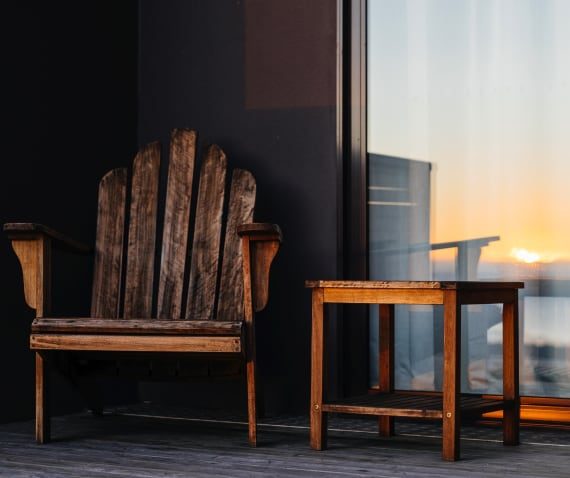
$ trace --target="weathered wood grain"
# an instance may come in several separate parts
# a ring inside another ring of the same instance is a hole
[[[243,224],[237,227],[238,234],[242,239],[244,297],[244,301],[251,300],[253,308],[256,312],[263,310],[267,303],[269,294],[269,273],[272,262],[279,249],[282,239],[282,234],[279,225],[263,223],[251,223],[247,224]],[[244,304],[244,309],[248,308]]]
[[[186,313],[186,319],[195,320],[209,320],[213,318],[216,292],[216,286],[219,263],[219,256],[222,226],[222,219],[227,161],[225,154],[218,146],[213,145],[208,148],[205,159],[201,169],[192,249],[192,256]]]
[[[252,222],[256,193],[256,184],[253,175],[248,171],[237,169],[233,171],[228,210],[228,216],[226,228],[222,264],[222,269],[218,299],[217,320],[243,320],[243,288],[242,255],[240,240],[237,231],[238,226]]]
[[[179,355],[190,353],[193,359],[208,352],[214,359],[239,361],[239,369],[225,363],[207,364],[206,375],[236,375],[246,360],[249,434],[249,443],[255,446],[257,437],[256,365],[254,313],[267,304],[269,270],[282,238],[279,226],[271,224],[252,224],[256,185],[251,172],[234,170],[230,187],[226,185],[227,158],[218,146],[209,147],[201,172],[196,203],[193,241],[189,248],[188,235],[191,231],[196,132],[182,129],[172,131],[164,215],[158,212],[160,149],[159,143],[152,143],[141,149],[134,159],[130,196],[127,192],[129,182],[126,169],[117,169],[108,173],[100,182],[91,317],[49,318],[50,263],[51,241],[85,253],[89,249],[41,225],[28,223],[13,223],[5,226],[22,265],[27,303],[37,310],[30,337],[30,349],[41,352],[37,357],[37,437],[42,442],[46,439],[45,372],[44,351],[75,351],[87,353],[89,361],[101,352],[119,352],[121,357],[135,355],[145,367],[133,367],[137,378],[164,376],[176,379],[185,375],[185,371],[171,366]],[[159,216],[164,218],[160,252],[157,246],[157,223]],[[227,220],[223,220],[226,188],[229,192]],[[127,368],[120,361],[112,367],[114,374]],[[161,255],[156,284],[154,271],[158,251]],[[165,357],[170,360],[170,366],[160,368],[158,359]],[[188,277],[186,309],[183,313],[186,274]],[[244,290],[247,291],[247,317],[244,321]],[[242,251],[238,225],[243,236],[246,252]],[[191,266],[186,259],[190,248],[192,257]],[[152,355],[151,368],[145,361]],[[156,288],[156,309],[152,300]],[[242,252],[247,258],[247,265],[242,258]]]
[[[439,289],[410,289],[404,288],[398,289],[384,288],[374,289],[364,288],[360,289],[354,288],[342,288],[324,287],[324,302],[341,303],[388,304],[396,303],[403,304],[442,304],[444,291]]]
[[[461,307],[457,299],[457,291],[451,290],[445,291],[444,312],[444,356],[443,379],[443,437],[442,458],[447,461],[454,461],[460,458],[460,443],[459,439],[460,433],[460,398],[461,345]]]
[[[136,319],[123,320],[83,318],[38,318],[33,321],[31,329],[33,333],[54,333],[58,334],[69,333],[76,333],[85,334],[90,333],[99,334],[103,333],[116,334],[141,334],[146,335],[150,334],[171,335],[232,335],[239,336],[242,331],[242,323],[233,321],[184,321]]]
[[[507,282],[477,281],[355,281],[333,280],[307,280],[304,285],[308,288],[338,288],[361,289],[435,289],[466,290],[477,289],[475,290],[490,289],[503,289],[524,288],[524,282]]]
[[[254,310],[258,312],[264,309],[268,301],[269,295],[269,277],[271,265],[279,249],[280,245],[278,241],[250,241],[251,247],[252,269],[252,287]]]
[[[324,323],[323,290],[315,287],[312,292],[312,316],[311,349],[311,379],[310,402],[310,448],[317,450],[324,450],[327,446],[327,436],[328,414],[323,409],[323,403],[326,399],[325,380],[325,366],[326,346],[324,338]]]
[[[379,360],[378,364],[379,372],[379,391],[390,393],[394,391],[394,343],[395,329],[394,325],[395,313],[395,306],[392,304],[379,304]],[[394,420],[389,416],[381,416],[379,419],[379,434],[382,436],[392,436],[394,432]]]
[[[188,233],[191,205],[192,185],[197,135],[195,131],[178,129],[172,132],[171,136],[169,169],[165,209],[160,271],[157,305],[157,318],[162,319],[181,319],[184,274],[186,262]]]
[[[121,287],[121,276],[123,260],[123,249],[126,207],[127,172],[125,168],[111,170],[101,180],[99,186],[97,224],[91,306],[91,317],[99,317],[114,318],[119,316],[119,310]]]
[[[412,393],[395,392],[391,393],[372,393],[362,396],[350,397],[335,401],[327,402],[322,405],[324,411],[343,413],[350,413],[366,415],[375,415],[389,417],[393,416],[438,419],[444,418],[443,407],[444,400],[441,393],[432,396],[419,393]],[[463,415],[477,416],[486,411],[502,409],[504,405],[501,399],[491,399],[476,395],[463,395],[458,397]]]
[[[41,234],[35,234],[28,237],[12,238],[12,247],[19,260],[23,276],[24,293],[26,302],[29,307],[36,310],[36,317],[40,317],[50,312],[51,304],[51,237]]]
[[[251,446],[257,446],[257,374],[256,351],[255,328],[252,294],[251,265],[249,237],[242,237],[243,270],[244,310],[246,371],[247,400],[248,408],[248,439]]]
[[[124,317],[150,318],[152,313],[152,301],[155,251],[160,155],[160,146],[158,142],[154,142],[141,149],[134,160],[131,199],[125,290]]]
[[[439,446],[441,429],[436,422],[400,420],[396,426],[400,436],[397,440],[379,439],[374,436],[374,421],[334,415],[332,425],[337,431],[330,434],[335,446],[324,452],[315,452],[308,447],[306,414],[270,417],[261,421],[260,426],[264,446],[254,449],[242,445],[246,427],[240,415],[224,413],[212,417],[212,411],[141,404],[117,409],[115,413],[96,418],[83,413],[54,417],[53,422],[55,445],[37,446],[31,438],[31,424],[27,422],[0,424],[0,475],[10,477],[65,478],[81,476],[122,478],[167,476],[171,478],[203,477],[214,478],[239,478],[271,476],[276,478],[371,477],[441,478],[474,477],[497,478],[568,478],[568,431],[524,428],[521,447],[497,447],[498,432],[495,427],[466,427],[466,439],[462,442],[465,460],[451,464],[433,458]],[[177,417],[170,421],[165,416]]]
[[[246,235],[250,237],[267,236],[272,236],[269,238],[277,240],[280,242],[282,241],[282,232],[280,228],[277,224],[265,223],[245,223],[247,224],[242,224],[237,227],[237,231],[238,235],[242,236]]]
[[[312,368],[311,377],[311,447],[321,449],[324,439],[320,413],[326,412],[431,418],[441,418],[443,439],[442,456],[444,460],[453,461],[459,459],[461,417],[470,414],[478,416],[491,411],[504,410],[506,415],[503,427],[505,444],[518,444],[518,422],[519,399],[517,389],[518,364],[517,323],[517,294],[520,283],[493,283],[492,288],[486,283],[448,283],[442,288],[431,283],[409,282],[410,286],[390,288],[388,282],[379,282],[368,288],[366,281],[313,281],[306,285],[312,287],[313,305],[313,333],[311,345]],[[324,339],[320,324],[323,320],[323,303],[351,303],[380,304],[380,355],[385,358],[380,363],[379,389],[390,391],[393,386],[391,368],[386,365],[393,361],[393,326],[394,304],[425,304],[429,298],[436,299],[444,305],[444,328],[443,393],[436,397],[433,393],[423,394],[419,398],[409,394],[382,393],[321,403],[326,366],[323,362]],[[491,397],[460,397],[461,345],[461,304],[466,302],[462,298],[478,303],[482,300],[492,299],[504,304],[504,326],[503,333],[505,384],[504,400]],[[388,419],[384,418],[379,422],[381,434],[391,434],[391,425]]]
[[[49,397],[49,373],[47,369],[47,356],[45,352],[35,352],[35,359],[35,430],[36,442],[40,444],[46,443],[50,441],[50,420]]]
[[[503,415],[503,441],[505,445],[519,445],[520,411],[519,368],[519,337],[518,314],[518,301],[517,294],[513,294],[514,296],[512,302],[504,304],[503,309],[503,396],[506,403]]]
[[[30,339],[30,349],[35,350],[60,350],[93,351],[136,352],[191,352],[202,353],[206,352],[227,353],[242,353],[241,338],[233,336],[163,336],[145,335],[110,335],[70,334],[31,334]]]
[[[53,245],[74,252],[86,254],[92,252],[92,247],[75,240],[66,235],[44,225],[36,223],[5,223],[3,229],[10,239],[26,239],[39,234],[48,237],[52,240]]]

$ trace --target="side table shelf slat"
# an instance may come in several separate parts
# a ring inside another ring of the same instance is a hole
[[[377,393],[327,402],[322,405],[323,411],[341,413],[351,413],[373,415],[385,415],[407,417],[442,418],[443,402],[442,395],[414,395],[407,393],[395,393]],[[460,400],[461,406],[461,413],[465,416],[484,413],[490,411],[503,410],[506,403],[502,400],[491,399],[476,395],[462,395]]]

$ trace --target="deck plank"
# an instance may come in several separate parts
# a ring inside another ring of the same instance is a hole
[[[482,438],[462,440],[462,460],[447,464],[440,459],[440,427],[423,423],[417,427],[397,422],[395,438],[377,438],[373,420],[345,420],[339,416],[332,420],[329,449],[322,452],[310,450],[308,444],[308,423],[305,417],[290,419],[267,419],[260,426],[260,447],[251,449],[247,444],[247,427],[245,421],[233,424],[149,418],[121,415],[106,415],[102,418],[83,414],[53,418],[53,443],[39,446],[33,442],[33,422],[24,422],[0,425],[0,475],[49,477],[102,476],[173,476],[243,477],[247,476],[308,477],[405,476],[409,477],[454,476],[481,477],[566,477],[570,446],[563,432],[522,430],[523,443],[518,447],[502,447],[489,440],[501,440],[500,430],[465,427],[467,436],[471,433]],[[543,445],[528,444],[536,440],[543,440]]]

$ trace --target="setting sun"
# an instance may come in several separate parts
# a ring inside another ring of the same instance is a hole
[[[529,264],[537,262],[541,259],[541,255],[535,252],[532,252],[522,248],[513,248],[510,255],[519,261]]]

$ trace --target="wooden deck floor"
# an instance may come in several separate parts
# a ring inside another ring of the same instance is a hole
[[[40,446],[33,443],[33,423],[28,422],[0,425],[0,475],[12,477],[157,477],[268,477],[356,477],[360,476],[391,477],[401,476],[412,477],[458,476],[465,477],[570,477],[570,431],[536,430],[522,430],[523,445],[516,447],[502,447],[500,430],[480,427],[465,427],[462,440],[462,460],[454,463],[443,462],[440,457],[441,443],[438,426],[433,424],[406,422],[397,424],[398,437],[388,439],[375,436],[374,421],[336,417],[331,421],[328,450],[320,452],[309,450],[307,420],[303,417],[284,417],[264,420],[260,428],[260,446],[254,450],[248,446],[246,427],[238,420],[226,416],[210,422],[207,417],[151,418],[144,409],[126,410],[95,418],[87,413],[58,417],[53,420],[53,443]]]

